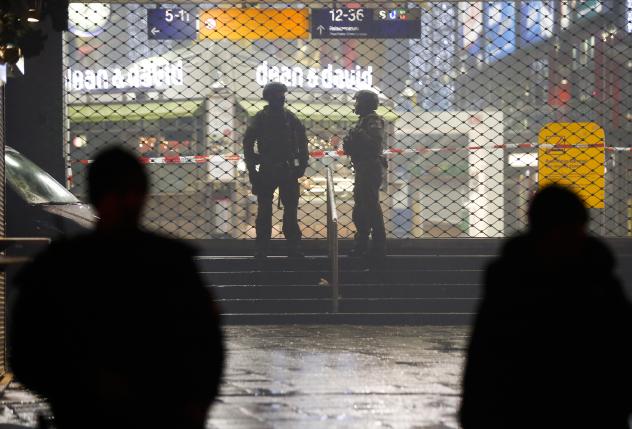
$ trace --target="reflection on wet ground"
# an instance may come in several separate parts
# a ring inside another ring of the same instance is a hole
[[[225,380],[220,398],[213,408],[207,427],[220,429],[311,428],[457,428],[455,411],[458,405],[460,376],[468,328],[464,327],[364,326],[236,326],[226,328],[229,356]],[[14,386],[9,386],[0,402],[0,423],[15,423],[35,427],[35,414],[46,408],[43,402]]]

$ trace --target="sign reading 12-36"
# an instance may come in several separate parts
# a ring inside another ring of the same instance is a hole
[[[311,9],[311,34],[313,39],[347,38],[405,39],[416,39],[421,37],[420,9],[407,9],[403,8],[389,9],[345,8],[331,8],[329,9]]]
[[[197,32],[196,25],[197,17],[192,13],[180,8],[156,8],[147,10],[148,34],[148,39],[159,40],[191,40],[197,38]]]

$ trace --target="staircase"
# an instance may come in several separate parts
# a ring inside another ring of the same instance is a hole
[[[339,312],[332,313],[332,289],[330,285],[329,260],[323,256],[309,256],[303,260],[290,260],[284,257],[271,257],[260,267],[253,258],[246,256],[207,256],[198,258],[199,268],[206,284],[211,288],[222,310],[224,324],[278,324],[289,323],[322,324],[333,323],[380,324],[469,324],[477,307],[483,269],[490,255],[454,254],[447,253],[441,254],[390,255],[379,267],[369,269],[366,264],[356,259],[340,257],[340,285]]]
[[[222,309],[224,324],[269,324],[294,323],[317,324],[339,323],[364,324],[469,324],[477,307],[484,267],[496,254],[503,241],[495,239],[429,239],[425,240],[394,240],[387,245],[391,253],[380,267],[370,270],[358,260],[340,257],[340,300],[338,313],[332,313],[332,287],[327,284],[330,279],[329,261],[326,257],[326,242],[315,240],[304,240],[304,247],[309,255],[305,260],[293,261],[281,256],[271,257],[264,267],[259,267],[249,255],[253,253],[252,243],[236,240],[218,240],[196,244],[206,256],[198,257],[198,264],[205,282],[213,291]],[[632,248],[630,239],[607,239],[607,243],[617,257],[618,273],[632,300]],[[344,253],[352,244],[343,240],[341,244]],[[281,241],[273,250],[280,254],[284,248]]]

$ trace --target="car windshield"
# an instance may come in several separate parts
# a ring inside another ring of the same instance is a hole
[[[16,151],[8,149],[5,152],[5,161],[7,181],[17,193],[21,195],[28,203],[35,204],[57,204],[78,203],[79,201],[76,197],[52,177],[35,164]]]

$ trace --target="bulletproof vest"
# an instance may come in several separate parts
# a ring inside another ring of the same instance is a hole
[[[296,141],[296,119],[293,114],[286,109],[280,110],[273,110],[268,107],[266,107],[256,115],[254,119],[257,123],[258,134],[257,137],[257,147],[263,163],[273,163],[287,161],[296,157],[298,152]]]
[[[357,130],[361,130],[363,134],[369,137],[365,141],[355,142],[352,158],[356,160],[367,159],[373,159],[382,155],[385,144],[385,137],[384,120],[375,111],[365,116],[361,117],[354,127]]]

